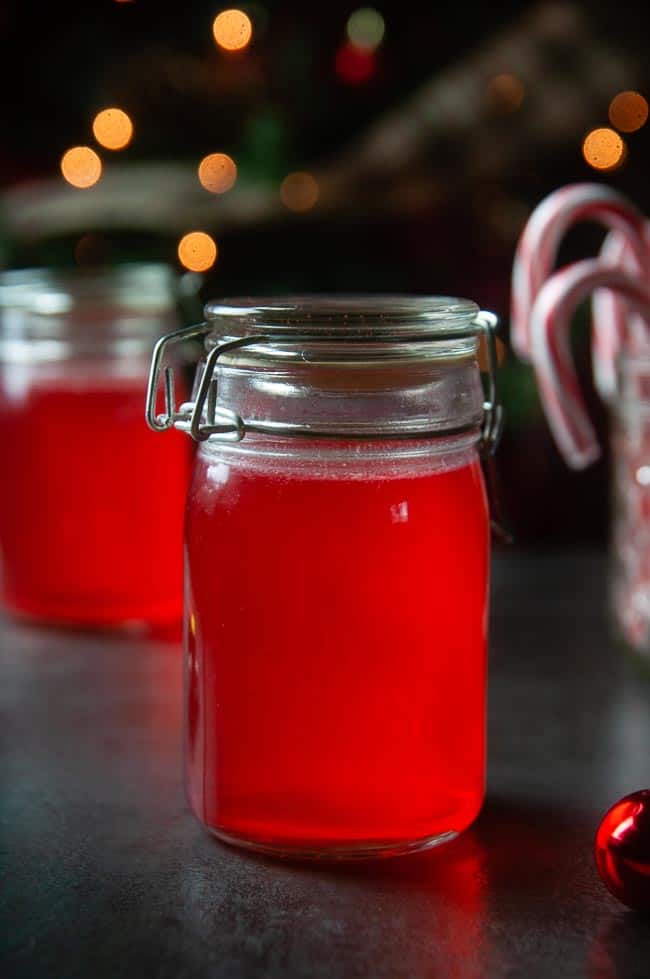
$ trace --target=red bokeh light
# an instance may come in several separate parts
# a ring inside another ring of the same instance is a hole
[[[353,85],[362,84],[370,79],[375,72],[376,64],[376,55],[374,51],[366,48],[362,48],[350,42],[346,42],[340,46],[336,55],[335,70],[338,77],[343,83]]]

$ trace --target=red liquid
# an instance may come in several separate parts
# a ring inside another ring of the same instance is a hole
[[[0,375],[0,439],[4,472],[0,485],[0,550],[2,561],[4,605],[15,614],[67,624],[109,626],[134,622],[163,626],[178,620],[182,613],[182,522],[188,478],[189,442],[180,432],[160,436],[146,429],[143,410],[146,377],[92,374],[65,376],[42,367],[10,365]]]
[[[434,457],[428,471],[401,460],[388,478],[385,463],[367,461],[365,478],[347,478],[343,468],[315,472],[314,464],[267,460],[254,468],[246,458],[217,454],[207,445],[197,457],[186,520],[187,658],[187,774],[190,801],[199,819],[223,836],[282,851],[398,850],[468,826],[483,800],[489,523],[480,465],[464,454],[462,466],[442,472]]]

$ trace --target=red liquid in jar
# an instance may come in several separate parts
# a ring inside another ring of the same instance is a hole
[[[0,487],[0,547],[4,604],[12,613],[33,618],[83,626],[113,626],[135,622],[164,627],[182,616],[182,524],[189,473],[189,441],[176,431],[164,438],[148,430],[144,420],[145,375],[49,374],[45,368],[8,365],[0,376],[0,439],[4,472]]]
[[[404,460],[387,475],[386,464],[368,461],[365,478],[347,478],[343,467],[316,472],[313,465],[267,460],[254,466],[232,453],[220,456],[208,444],[197,456],[186,521],[187,665],[186,761],[189,797],[196,816],[221,835],[281,851],[396,849],[468,826],[483,800],[488,568],[488,515],[481,471],[475,457],[463,456],[464,464],[442,472],[434,457],[427,472],[420,463],[409,472]]]

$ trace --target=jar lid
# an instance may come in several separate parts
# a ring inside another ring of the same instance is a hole
[[[479,310],[478,305],[470,300],[445,296],[359,295],[350,296],[342,295],[331,296],[314,294],[272,298],[230,298],[209,302],[205,308],[205,317],[212,331],[205,344],[210,347],[225,337],[237,337],[263,333],[270,338],[299,336],[306,339],[332,339],[346,341],[381,340],[436,340],[477,333],[472,327]]]
[[[214,436],[223,441],[240,441],[247,431],[268,434],[361,438],[385,436],[386,426],[367,416],[368,395],[387,401],[396,397],[400,403],[398,424],[391,418],[387,423],[392,434],[401,426],[403,435],[448,433],[450,418],[431,417],[447,397],[432,398],[425,418],[404,418],[405,389],[436,390],[460,375],[473,390],[470,398],[460,384],[462,409],[452,411],[454,429],[461,415],[461,427],[476,429],[482,408],[481,444],[489,452],[496,443],[501,422],[501,410],[496,397],[496,317],[470,301],[445,296],[419,297],[380,294],[365,296],[295,296],[266,299],[228,299],[209,303],[205,308],[206,322],[161,338],[154,351],[147,395],[147,421],[158,432],[174,426],[186,430],[198,441]],[[338,402],[359,403],[358,417],[351,425],[339,419],[302,417],[297,421],[277,416],[263,406],[264,398],[280,391],[276,402],[286,403],[287,381],[293,383],[295,392],[309,389],[319,396],[302,400],[330,406]],[[163,361],[170,345],[201,340],[208,351],[198,370],[192,401],[176,406],[173,369]],[[488,379],[486,398],[481,391],[476,356],[480,335],[487,339]],[[236,394],[238,379],[253,373],[255,405],[240,407]],[[164,366],[165,412],[157,412],[158,385]]]

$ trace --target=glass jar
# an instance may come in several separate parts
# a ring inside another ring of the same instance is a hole
[[[618,391],[612,410],[613,499],[612,528],[612,561],[611,584],[613,611],[617,635],[635,652],[650,664],[650,358],[638,355],[621,357],[618,367]]]
[[[489,522],[478,448],[496,440],[499,417],[492,386],[485,402],[477,359],[478,333],[486,331],[492,356],[494,318],[466,300],[380,296],[223,301],[206,306],[206,324],[161,340],[152,365],[148,409],[149,425],[160,430],[176,425],[199,440],[186,512],[186,772],[189,801],[196,816],[221,840],[263,851],[305,857],[367,857],[422,849],[452,838],[474,820],[483,801]],[[156,414],[155,394],[168,345],[203,335],[207,354],[198,369],[192,401],[176,409],[168,370],[166,413]]]
[[[0,484],[0,546],[3,604],[10,613],[33,620],[88,627],[167,626],[182,616],[182,522],[189,471],[188,442],[178,434],[164,444],[142,425],[142,406],[152,348],[161,323],[179,326],[179,281],[169,268],[156,265],[127,265],[90,272],[29,270],[7,272],[0,276],[0,434],[4,476]]]

